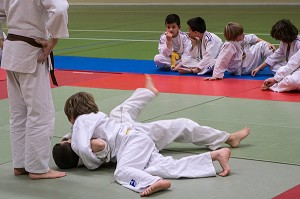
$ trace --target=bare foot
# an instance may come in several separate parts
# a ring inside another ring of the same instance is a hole
[[[215,160],[218,161],[221,166],[223,170],[223,171],[218,174],[218,175],[223,177],[227,176],[230,172],[230,168],[228,162],[228,161],[230,157],[231,153],[229,148],[223,148],[218,150],[210,152],[211,154],[212,160],[215,161]]]
[[[141,197],[148,196],[156,192],[170,188],[171,185],[170,181],[162,179],[158,180],[158,181],[151,185],[145,190],[141,193],[140,194]]]
[[[65,176],[68,174],[65,172],[56,171],[51,169],[46,173],[39,174],[37,173],[29,173],[29,175],[30,179],[34,180],[43,179],[49,179],[60,178]]]
[[[226,142],[225,143],[229,145],[233,148],[237,148],[242,140],[248,136],[250,132],[250,128],[246,127],[241,130],[231,134],[229,134],[229,136]]]
[[[145,77],[146,78],[145,83],[145,87],[151,91],[156,95],[160,94],[159,93],[159,92],[155,87],[153,82],[151,76],[146,74]]]
[[[24,175],[28,175],[28,172],[24,169],[26,168],[14,168],[14,174],[15,176]]]

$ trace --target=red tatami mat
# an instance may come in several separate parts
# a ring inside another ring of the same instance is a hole
[[[157,88],[162,92],[186,94],[206,95],[215,96],[223,96],[236,98],[240,98],[264,100],[269,100],[293,102],[300,102],[300,92],[283,93],[279,93],[268,91],[261,91],[260,87],[264,81],[259,80],[229,79],[231,78],[215,81],[204,81],[202,77],[196,76],[177,76],[155,75],[151,75]],[[66,85],[73,86],[77,86],[95,88],[120,89],[125,90],[133,90],[139,87],[144,87],[144,75],[140,74],[118,73],[102,73],[88,72],[66,71],[57,70],[56,75],[59,85],[60,86]],[[0,81],[0,99],[7,98],[6,81]]]
[[[59,86],[69,85],[73,83],[79,83],[83,81],[92,80],[107,77],[112,76],[117,74],[109,73],[100,73],[86,72],[70,71],[66,71],[56,70],[55,73],[56,78],[58,82]],[[2,80],[4,81],[0,81],[0,100],[8,97],[7,93],[7,89],[6,80]],[[56,87],[51,82],[51,87],[54,88]]]
[[[6,74],[5,70],[3,70],[0,66],[0,81],[6,80]]]
[[[175,76],[155,75],[151,75],[154,81],[157,88],[162,92],[189,94],[207,95],[214,96],[224,96],[228,97],[241,98],[265,100],[287,101],[292,102],[300,102],[300,92],[294,93],[279,93],[268,91],[261,91],[260,87],[264,81],[258,80],[232,79],[226,79],[215,81],[204,81],[202,77],[182,76]],[[144,87],[144,75],[138,74],[120,74],[118,75],[110,76],[108,77],[75,83],[70,85],[75,86],[98,88],[119,89],[129,90],[133,90],[138,87]]]
[[[298,185],[296,186],[291,189],[290,189],[275,197],[272,199],[299,199],[300,197],[300,185]]]

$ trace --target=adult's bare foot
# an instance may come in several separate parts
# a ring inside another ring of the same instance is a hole
[[[40,173],[42,174],[34,173],[29,173],[29,175],[30,179],[34,180],[43,179],[49,179],[60,178],[65,176],[68,174],[65,172],[56,171],[51,169],[46,173]]]
[[[223,171],[218,174],[218,175],[223,177],[227,176],[230,172],[230,168],[228,163],[231,153],[229,148],[224,148],[214,151],[211,152],[211,156],[213,161],[218,161],[223,170]]]
[[[145,81],[145,87],[151,91],[156,95],[160,94],[158,93],[160,92],[156,89],[151,77],[151,76],[146,74],[145,77],[146,78]]]
[[[248,136],[250,132],[250,128],[246,127],[241,130],[234,133],[230,134],[226,142],[225,143],[229,145],[233,148],[237,148],[242,140]]]
[[[24,169],[26,168],[14,168],[14,174],[15,176],[24,175],[28,175],[28,172]]]
[[[170,181],[162,179],[159,180],[153,184],[151,185],[145,190],[141,193],[140,194],[141,198],[142,197],[148,196],[156,192],[170,188],[171,184]]]

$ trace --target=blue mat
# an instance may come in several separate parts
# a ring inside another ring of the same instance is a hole
[[[157,69],[153,61],[154,60],[142,60],[122,59],[100,58],[77,57],[71,56],[55,56],[55,69],[67,70],[88,71],[101,72],[124,73],[149,74],[174,75],[181,75],[177,72],[169,71],[164,71]],[[224,78],[246,79],[259,80],[263,80],[272,76],[271,72],[267,69],[262,71],[255,77],[249,75],[245,76],[234,76],[226,72]],[[197,75],[191,74],[186,74],[183,76],[195,76]],[[206,77],[211,75],[202,75]]]

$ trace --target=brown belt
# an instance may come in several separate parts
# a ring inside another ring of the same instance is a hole
[[[8,34],[7,36],[7,40],[14,41],[22,41],[27,43],[35,47],[42,48],[43,46],[35,41],[35,39],[19,35],[12,34]],[[54,72],[54,60],[53,51],[51,51],[50,55],[52,66],[52,68],[50,68],[50,74],[52,81],[54,85],[58,86],[57,80],[56,80]]]

